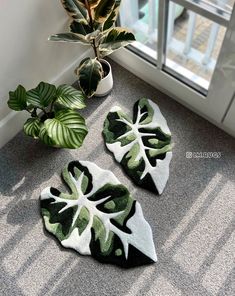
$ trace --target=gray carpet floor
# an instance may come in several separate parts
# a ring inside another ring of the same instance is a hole
[[[235,241],[234,223],[235,209],[235,140],[225,133],[112,62],[115,82],[115,87],[108,97],[101,99],[91,99],[83,113],[87,120],[90,130],[82,148],[78,150],[55,149],[47,147],[27,137],[21,132],[0,150],[0,235],[0,295],[85,295],[131,296],[138,295],[158,296],[199,295],[235,295],[234,263]],[[113,171],[120,181],[128,187],[135,198],[141,203],[145,217],[152,227],[159,262],[152,265],[126,270],[110,265],[102,265],[90,257],[81,256],[70,250],[62,248],[53,237],[44,231],[39,208],[39,196],[42,189],[48,186],[61,187],[60,173],[62,168],[71,160],[88,160],[94,162],[101,167]],[[173,135],[174,148],[172,161],[170,167],[170,178],[163,194],[158,196],[136,187],[125,175],[119,166],[105,148],[101,133],[104,118],[111,107],[117,104],[128,112],[132,110],[133,102],[143,97],[150,98],[157,102],[168,123]],[[206,159],[186,158],[186,152],[221,152],[221,157],[217,159]]]

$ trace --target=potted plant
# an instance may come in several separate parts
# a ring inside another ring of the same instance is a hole
[[[135,37],[129,30],[119,27],[114,27],[121,2],[121,0],[61,0],[63,6],[67,12],[70,18],[69,28],[70,32],[57,34],[50,36],[49,40],[56,41],[81,43],[92,47],[94,51],[95,57],[93,58],[88,57],[83,60],[75,71],[78,77],[78,81],[81,89],[87,97],[91,97],[95,94],[97,96],[103,96],[109,93],[113,86],[111,67],[107,61],[103,59],[114,51],[135,41]]]
[[[26,111],[30,114],[30,118],[25,122],[23,127],[25,134],[41,141],[47,145],[56,147],[76,149],[81,146],[88,132],[84,118],[75,110],[85,108],[84,100],[84,96],[82,92],[68,85],[61,85],[57,88],[52,84],[41,82],[37,87],[28,91],[20,84],[15,91],[10,91],[9,94],[8,106],[15,111]]]

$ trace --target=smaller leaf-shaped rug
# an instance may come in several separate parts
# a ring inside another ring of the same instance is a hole
[[[153,241],[151,228],[144,218],[140,204],[130,196],[130,194],[126,187],[121,184],[112,172],[100,168],[93,163],[86,161],[72,162],[63,170],[62,177],[70,189],[70,193],[63,193],[54,188],[47,188],[42,191],[41,196],[41,209],[46,229],[57,237],[63,246],[73,249],[84,255],[91,255],[101,262],[112,263],[125,267],[131,267],[154,262],[157,260]]]
[[[138,185],[142,187],[161,194],[165,188],[169,175],[169,165],[172,157],[171,146],[171,134],[166,121],[157,105],[150,100],[143,98],[136,102],[133,109],[133,120],[130,119],[129,116],[122,112],[121,108],[115,106],[109,112],[105,121],[103,132],[107,148],[114,154],[115,158],[122,166],[129,177]]]

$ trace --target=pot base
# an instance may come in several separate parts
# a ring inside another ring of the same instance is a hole
[[[101,94],[99,94],[95,93],[94,97],[101,98],[106,96],[112,92],[113,87],[105,93]]]

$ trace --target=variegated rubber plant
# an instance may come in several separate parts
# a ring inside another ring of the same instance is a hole
[[[22,111],[24,110],[30,113],[30,117],[24,124],[24,130],[25,134],[41,141],[47,145],[52,146],[75,149],[81,146],[88,132],[84,118],[78,113],[76,109],[81,109],[85,107],[84,96],[82,92],[68,85],[60,85],[57,89],[54,85],[43,82],[41,82],[37,87],[28,91],[20,84],[15,91],[10,91],[9,94],[8,106],[15,111]]]
[[[105,75],[100,60],[114,51],[135,41],[135,37],[129,30],[119,27],[114,27],[121,2],[121,0],[61,0],[63,6],[70,18],[69,28],[69,32],[57,34],[50,36],[49,40],[56,41],[80,43],[93,47],[95,58],[86,57],[75,71],[78,76],[79,86],[87,97],[92,97],[96,90],[100,81]]]

